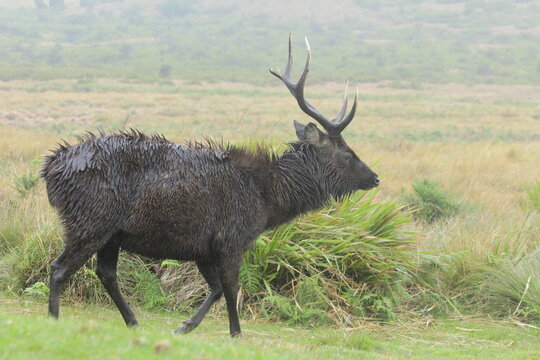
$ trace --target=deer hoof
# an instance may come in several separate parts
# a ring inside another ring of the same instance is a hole
[[[188,321],[186,321],[173,332],[176,334],[186,334],[190,332],[195,329],[196,326],[190,322]]]

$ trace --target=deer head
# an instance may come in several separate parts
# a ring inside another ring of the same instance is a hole
[[[335,188],[332,192],[335,196],[341,196],[355,191],[359,189],[367,190],[379,185],[380,181],[378,177],[352,150],[342,138],[341,133],[353,119],[357,107],[358,89],[356,92],[353,105],[350,112],[346,116],[347,106],[347,85],[345,92],[345,98],[340,111],[332,121],[328,119],[310,104],[306,100],[304,94],[304,88],[308,73],[311,59],[311,50],[306,37],[307,59],[303,72],[297,83],[293,83],[290,77],[293,60],[292,55],[291,39],[289,35],[289,52],[287,65],[283,74],[270,69],[271,73],[283,82],[296,100],[300,108],[309,116],[315,120],[321,125],[325,132],[320,131],[314,123],[303,125],[298,122],[294,121],[297,136],[301,142],[306,142],[314,146],[317,152],[317,158],[333,181]]]

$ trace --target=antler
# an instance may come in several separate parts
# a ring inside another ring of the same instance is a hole
[[[347,95],[348,81],[346,85],[344,102],[339,113],[333,120],[329,120],[310,104],[305,100],[304,93],[304,86],[308,75],[311,58],[311,52],[307,37],[305,40],[307,51],[307,58],[303,73],[296,84],[292,83],[290,76],[293,61],[291,48],[291,37],[289,34],[289,51],[288,62],[285,71],[282,75],[269,68],[270,73],[280,79],[286,86],[297,101],[300,108],[308,115],[314,119],[332,136],[338,136],[351,121],[354,117],[357,105],[358,89],[356,92],[354,102],[350,113],[344,118],[347,107]]]

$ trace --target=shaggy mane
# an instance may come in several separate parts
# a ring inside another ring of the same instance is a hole
[[[222,140],[217,140],[205,137],[201,140],[191,140],[186,143],[186,146],[195,149],[208,149],[218,151],[224,154],[224,157],[229,159],[236,165],[242,168],[257,170],[267,168],[277,159],[277,155],[272,150],[261,145],[257,145],[255,149],[249,149],[245,147],[233,145]]]
[[[76,145],[95,140],[102,137],[118,138],[125,139],[132,141],[149,141],[154,143],[169,144],[173,144],[162,135],[157,133],[147,135],[136,129],[131,128],[128,130],[121,130],[115,133],[109,134],[100,129],[97,135],[90,131],[86,131],[84,134],[76,136],[77,143],[70,144],[68,141],[63,139],[57,144],[58,148],[49,150],[55,153],[62,152]]]
[[[250,149],[244,146],[233,145],[225,141],[212,139],[205,136],[202,140],[190,140],[185,143],[185,146],[197,150],[202,150],[206,149],[218,152],[223,155],[222,159],[227,159],[235,165],[241,168],[257,173],[261,176],[265,175],[271,164],[275,162],[278,157],[271,149],[266,148],[262,145],[258,145],[254,148]],[[178,145],[166,139],[163,135],[155,133],[150,135],[147,135],[138,130],[132,128],[128,130],[122,130],[112,134],[108,134],[100,130],[97,134],[88,131],[83,134],[76,137],[77,143],[69,144],[66,140],[62,140],[55,149],[51,149],[52,154],[45,157],[45,161],[40,175],[45,176],[50,166],[61,154],[69,152],[73,147],[102,139],[116,139],[134,143],[145,142],[150,142],[153,146],[158,145],[173,146]]]

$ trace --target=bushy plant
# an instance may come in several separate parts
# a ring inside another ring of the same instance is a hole
[[[416,180],[413,186],[413,192],[404,194],[404,200],[409,206],[415,209],[415,216],[420,219],[428,223],[431,223],[440,219],[449,218],[459,214],[465,209],[465,206],[457,196],[441,188],[437,182],[426,179]]]
[[[39,180],[39,175],[32,173],[28,173],[15,177],[13,183],[12,188],[15,189],[20,196],[26,196],[31,190],[35,188]]]
[[[150,271],[151,267],[144,267],[134,274],[136,282],[132,290],[133,294],[136,294],[139,298],[139,303],[146,308],[155,308],[167,302],[167,299],[164,295],[163,291],[161,287],[160,280],[153,271]]]
[[[411,213],[391,201],[375,202],[375,192],[356,194],[340,202],[334,202],[321,211],[304,216],[265,234],[255,242],[253,249],[246,254],[241,271],[241,282],[248,296],[246,300],[253,307],[261,306],[261,312],[271,317],[302,323],[302,317],[312,320],[316,313],[324,313],[332,322],[345,323],[351,314],[390,319],[395,317],[396,306],[408,298],[407,288],[416,284],[419,260],[412,247],[417,236],[408,225],[411,220]]]
[[[33,296],[41,298],[46,298],[49,294],[49,288],[45,283],[41,282],[37,282],[32,285],[32,286],[28,287],[24,290],[24,294],[26,295]]]
[[[159,76],[164,79],[167,79],[171,77],[172,66],[167,64],[163,64],[165,65],[160,66],[159,71]]]

